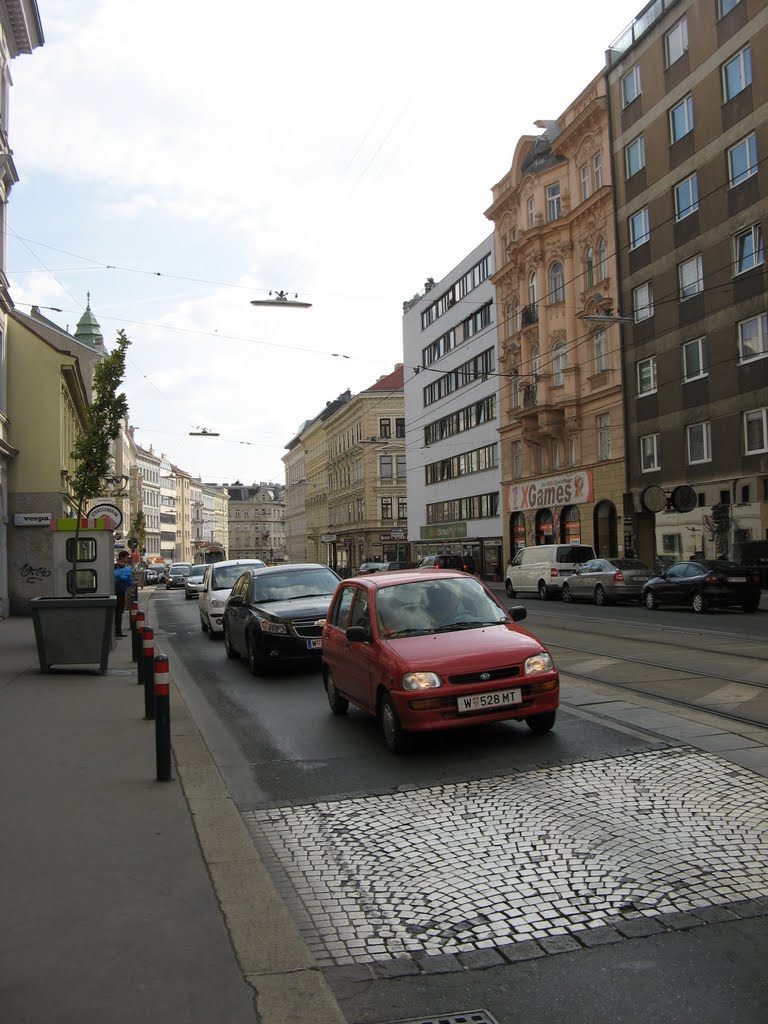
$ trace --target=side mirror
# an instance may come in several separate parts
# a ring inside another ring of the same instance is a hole
[[[519,622],[527,618],[527,609],[523,606],[512,606],[509,610],[510,616],[514,622]]]
[[[243,599],[241,595],[237,595],[228,599],[227,603],[233,606],[238,606],[243,604]]]
[[[355,625],[347,627],[345,634],[348,641],[353,642],[365,642],[370,641],[371,637],[370,629],[364,626]]]

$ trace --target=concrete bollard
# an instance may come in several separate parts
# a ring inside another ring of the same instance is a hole
[[[141,660],[143,664],[143,680],[144,690],[145,720],[154,720],[155,716],[154,695],[154,637],[153,630],[146,625],[143,630],[143,656]]]
[[[167,656],[155,655],[154,660],[155,744],[156,748],[156,781],[171,781],[173,777],[171,773],[170,709],[169,672],[169,662]]]

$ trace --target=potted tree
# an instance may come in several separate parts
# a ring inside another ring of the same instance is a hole
[[[74,665],[97,664],[101,673],[106,670],[114,627],[115,600],[110,576],[109,593],[82,593],[78,568],[81,540],[82,515],[87,501],[103,492],[111,475],[112,445],[119,435],[121,421],[128,413],[127,397],[119,391],[125,376],[126,351],[130,342],[124,331],[120,330],[113,350],[95,366],[93,381],[93,400],[87,411],[85,426],[78,434],[71,455],[74,465],[70,478],[70,497],[75,510],[74,532],[68,543],[72,545],[72,569],[68,574],[68,597],[35,597],[30,603],[34,625],[41,671],[47,672],[55,665]]]

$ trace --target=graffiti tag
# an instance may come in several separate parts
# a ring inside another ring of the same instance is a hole
[[[43,566],[35,568],[26,562],[20,569],[20,574],[27,584],[34,584],[40,582],[51,575],[50,570]]]

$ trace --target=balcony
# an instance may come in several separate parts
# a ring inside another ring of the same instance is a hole
[[[523,328],[533,325],[538,323],[539,317],[538,310],[538,306],[535,302],[522,307],[521,314],[521,324]]]

